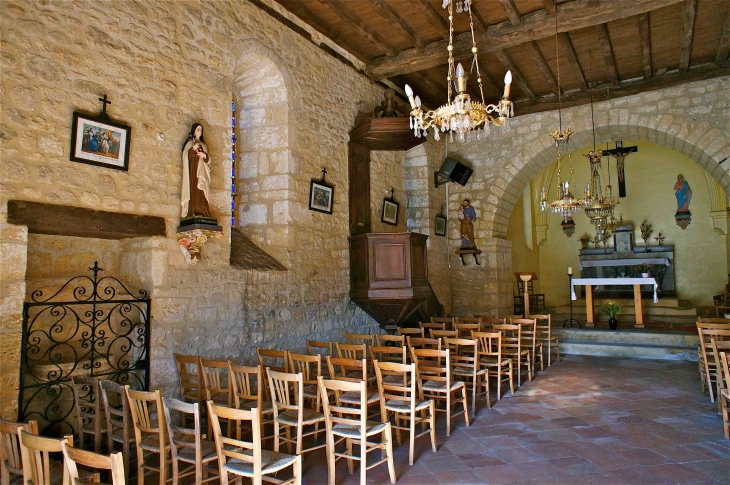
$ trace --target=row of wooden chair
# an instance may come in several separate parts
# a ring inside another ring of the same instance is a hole
[[[728,390],[730,386],[730,377],[727,366],[727,355],[730,350],[730,319],[718,318],[698,318],[697,326],[699,338],[698,349],[698,362],[700,377],[701,389],[703,393],[708,392],[713,403],[717,397],[718,412],[722,414],[725,438],[730,438],[730,425],[728,416],[730,404],[730,395]]]

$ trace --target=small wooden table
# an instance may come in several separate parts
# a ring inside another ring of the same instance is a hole
[[[574,287],[577,285],[584,285],[586,288],[586,304],[587,316],[586,327],[595,327],[594,314],[593,286],[625,285],[633,285],[636,317],[635,328],[644,328],[643,315],[641,296],[641,285],[654,285],[654,291],[653,299],[654,303],[658,302],[657,290],[658,284],[654,278],[578,278],[572,280],[571,287],[571,300],[577,299]]]

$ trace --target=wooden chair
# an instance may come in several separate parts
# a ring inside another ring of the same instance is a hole
[[[444,329],[447,330],[452,330],[453,328],[453,317],[431,317],[430,320],[433,323],[443,323],[444,325]]]
[[[518,324],[507,324],[503,325],[495,325],[495,330],[502,334],[501,340],[502,354],[504,357],[512,360],[517,372],[517,387],[521,386],[522,367],[526,368],[529,380],[531,381],[533,376],[531,364],[531,359],[529,350],[523,347],[522,332],[522,326]]]
[[[102,427],[104,420],[102,409],[102,401],[99,395],[99,380],[90,377],[74,376],[72,379],[72,385],[74,393],[74,400],[78,426],[78,443],[80,448],[85,448],[85,436],[90,436],[93,443],[93,450],[98,453],[101,449],[101,441],[103,436],[107,433],[106,426]]]
[[[121,455],[124,462],[124,472],[126,477],[130,477],[129,471],[130,449],[130,444],[134,443],[131,415],[124,387],[110,380],[103,380],[99,382],[100,392],[104,414],[106,419],[107,439],[107,451],[113,452],[114,448],[114,443],[118,443],[122,446],[122,451]]]
[[[180,399],[186,402],[196,402],[202,405],[203,401],[203,381],[201,375],[199,364],[199,357],[175,353],[174,356],[178,375],[180,391]]]
[[[27,423],[19,423],[0,420],[0,485],[8,485],[22,482],[23,472],[23,467],[19,440],[18,435],[18,430],[21,429],[30,434],[37,435],[38,431],[37,421],[32,420]]]
[[[279,453],[281,440],[285,442],[291,454],[293,444],[295,447],[295,454],[299,455],[325,447],[324,443],[305,448],[303,444],[305,438],[317,435],[320,431],[316,425],[324,422],[324,415],[304,406],[303,395],[304,382],[302,373],[289,373],[279,372],[269,369],[268,376],[271,392],[271,399],[274,411],[274,451]],[[304,432],[305,427],[311,426],[315,429]],[[291,433],[294,429],[296,437],[292,438]],[[286,435],[282,436],[282,428]]]
[[[502,320],[504,322],[501,324],[509,324],[512,319],[521,319],[525,317],[521,314],[514,314],[512,315],[499,315],[498,319]]]
[[[537,323],[536,319],[513,319],[511,323],[521,325],[521,335],[523,347],[529,351],[530,355],[532,374],[534,376],[536,369],[537,362],[539,361],[540,365],[540,370],[543,371],[544,367],[543,351],[542,342],[537,342],[537,331],[536,329]]]
[[[407,363],[407,350],[406,346],[399,347],[393,346],[371,346],[369,349],[371,358],[373,361],[402,363],[403,364]]]
[[[103,455],[92,452],[74,448],[66,442],[62,442],[61,445],[65,466],[69,474],[69,483],[76,485],[83,485],[90,482],[82,481],[83,472],[79,472],[78,465],[99,470],[108,470],[111,478],[111,485],[125,485],[126,483],[122,453],[114,452],[109,455]]]
[[[144,391],[132,390],[129,386],[125,386],[125,391],[129,403],[135,437],[137,460],[137,476],[139,485],[145,485],[145,470],[159,474],[159,485],[165,485],[167,481],[168,465],[168,456],[170,448],[167,437],[167,427],[161,394],[159,390],[151,391]],[[159,467],[145,463],[145,455],[159,455]]]
[[[69,483],[69,473],[65,463],[51,460],[50,453],[62,453],[62,442],[73,446],[73,437],[69,435],[59,439],[39,436],[25,432],[25,426],[21,425],[18,429],[18,434],[22,459],[23,485],[50,485],[58,483],[61,477],[64,484]],[[86,475],[85,479],[92,478]]]
[[[172,485],[178,485],[183,477],[194,476],[196,485],[218,479],[218,474],[209,477],[209,470],[215,471],[218,467],[211,468],[210,464],[218,459],[214,441],[203,440],[201,429],[201,419],[198,403],[188,403],[172,398],[162,398],[171,453],[172,471]],[[194,425],[188,428],[185,424],[189,419]],[[181,470],[180,462],[189,465]]]
[[[263,349],[258,347],[256,349],[260,365],[265,369],[270,368],[276,371],[283,372],[289,372],[288,363],[289,365],[288,350]]]
[[[236,477],[247,477],[251,479],[253,485],[262,485],[263,477],[267,475],[268,481],[278,482],[282,485],[301,485],[302,475],[302,459],[300,455],[290,455],[262,449],[260,432],[262,425],[260,421],[260,412],[256,407],[249,410],[228,408],[207,402],[208,415],[213,424],[214,436],[218,459],[221,484],[230,484],[229,475]],[[219,419],[225,419],[230,423],[235,423],[235,428],[241,428],[248,423],[253,434],[250,441],[226,437],[222,434]],[[290,466],[292,467],[293,478],[286,480],[270,476]]]
[[[720,353],[723,352],[730,352],[730,337],[721,337],[724,339],[712,338],[711,341],[711,347],[714,360],[717,364],[716,379],[717,388],[716,389],[716,394],[718,397],[718,413],[722,413],[722,400],[721,398],[723,394],[728,388],[730,382],[726,380],[721,368]]]
[[[335,469],[336,459],[347,458],[350,474],[354,473],[353,460],[360,460],[360,485],[366,485],[367,470],[387,462],[391,483],[395,484],[396,478],[392,447],[392,434],[390,422],[383,423],[368,421],[367,383],[365,379],[357,382],[341,380],[325,380],[319,376],[319,388],[322,395],[326,427],[326,452],[328,468],[328,485],[335,485]],[[381,459],[367,467],[367,453],[381,449]],[[342,396],[353,395],[359,396],[359,401],[355,407],[349,402],[342,402]],[[353,443],[360,445],[359,457],[353,454]],[[374,442],[371,437],[381,435],[383,440],[379,443]],[[344,451],[338,451],[336,447],[344,441],[346,446]],[[328,400],[330,393],[334,395],[334,404],[330,404]]]
[[[411,337],[424,337],[425,334],[423,329],[419,327],[420,328],[408,327],[398,327],[398,335],[406,337],[406,338]]]
[[[375,376],[370,376],[368,370],[367,359],[332,358],[328,357],[327,362],[332,379],[353,382],[366,381],[369,385],[375,380]],[[379,412],[377,407],[380,399],[377,391],[367,394],[367,405],[376,408],[371,415],[374,416]],[[354,405],[358,405],[360,401],[360,396],[352,393],[347,393],[339,397],[342,402]]]
[[[407,339],[407,345],[409,349],[433,349],[440,350],[442,347],[442,343],[441,339],[435,338],[428,338],[412,337],[408,336]]]
[[[442,322],[420,322],[419,327],[424,331],[424,335],[430,333],[430,330],[446,330],[446,324]]]
[[[376,342],[376,346],[381,347],[385,346],[389,346],[402,347],[406,345],[405,336],[401,335],[375,334]]]
[[[711,342],[712,338],[727,339],[730,334],[730,325],[722,323],[710,323],[698,322],[697,325],[699,336],[700,355],[698,359],[702,362],[701,377],[702,390],[704,394],[706,388],[710,396],[711,402],[715,402],[715,396],[714,387],[716,386],[717,364],[712,353],[711,346]]]
[[[303,381],[303,390],[302,399],[312,402],[312,409],[319,413],[321,409],[321,404],[319,399],[320,395],[317,388],[317,377],[323,374],[322,358],[321,355],[307,355],[290,352],[289,355],[290,362],[289,367],[293,373],[301,373]]]
[[[264,395],[266,388],[264,384],[264,370],[262,366],[243,366],[235,364],[229,361],[229,381],[231,385],[231,394],[233,398],[233,406],[237,409],[251,410],[252,408],[256,408],[260,414],[258,421],[262,427],[259,433],[262,439],[266,439],[273,438],[273,435],[267,437],[265,433],[266,425],[273,424],[273,407],[268,395]],[[235,421],[236,439],[242,439],[242,434],[241,421]]]
[[[470,426],[466,395],[466,389],[463,381],[455,381],[452,374],[452,364],[451,355],[449,349],[443,350],[423,349],[411,348],[412,360],[416,365],[417,375],[421,388],[420,400],[425,400],[429,398],[436,400],[444,400],[446,409],[435,408],[437,412],[445,412],[447,419],[447,436],[450,436],[452,418],[464,413],[466,425]],[[461,402],[463,410],[456,413],[452,413],[453,404],[459,401],[458,393],[461,392]]]
[[[470,322],[461,323],[457,321],[454,325],[454,328],[457,333],[458,334],[456,338],[468,339],[471,335],[471,332],[478,332],[483,330],[481,322],[476,323]]]
[[[200,358],[199,368],[203,383],[204,397],[205,401],[213,400],[214,403],[231,407],[233,400],[230,391],[230,385],[228,373],[228,361],[223,361]],[[210,421],[208,421],[207,435],[212,436],[212,429]],[[228,428],[226,433],[231,433]],[[182,415],[187,418],[187,414]]]
[[[346,344],[336,342],[335,347],[337,351],[337,356],[342,358],[355,359],[362,359],[367,358],[367,348],[366,344]]]
[[[429,433],[431,437],[432,450],[436,453],[435,411],[433,399],[419,400],[418,381],[416,374],[415,364],[385,362],[376,360],[374,364],[380,397],[381,415],[383,422],[390,422],[390,415],[394,417],[395,423],[391,423],[391,427],[396,430],[397,443],[401,444],[401,430],[409,432],[409,464],[413,466],[415,439]],[[416,435],[416,428],[418,424],[428,426]],[[401,420],[408,421],[408,426],[401,425]]]
[[[478,396],[485,395],[488,407],[491,408],[491,403],[489,393],[489,378],[488,369],[482,366],[478,355],[479,347],[479,340],[473,339],[446,338],[446,348],[450,349],[450,354],[452,361],[452,373],[455,379],[463,381],[466,387],[472,391],[472,404],[471,402],[472,415],[476,416],[476,402]]]
[[[506,323],[504,320],[494,316],[485,314],[477,314],[473,316],[480,318],[482,323],[482,331],[486,332],[490,332],[493,330],[493,326]]]
[[[726,387],[719,396],[719,400],[721,401],[721,406],[723,421],[724,434],[725,438],[730,438],[730,420],[729,416],[730,412],[730,387]],[[730,369],[728,365],[728,352],[719,352],[720,361],[719,362],[720,370],[726,383],[730,383]]]
[[[442,341],[442,348],[446,347],[445,346],[445,339],[450,338],[458,338],[459,332],[456,330],[430,330],[430,338],[434,339],[438,339]]]
[[[373,345],[375,341],[373,334],[359,334],[355,333],[345,332],[346,336],[346,342],[349,344],[364,344],[367,346]]]
[[[309,355],[315,355],[317,354],[321,355],[321,361],[326,362],[326,355],[334,356],[334,343],[331,341],[325,341],[307,340],[307,350]],[[322,370],[323,374],[329,377],[328,370],[325,365]]]
[[[719,329],[721,330],[730,329],[730,319],[708,318],[704,318],[698,317],[697,322],[698,334],[701,338],[700,330],[705,328],[710,329]],[[707,392],[704,360],[704,356],[702,350],[702,344],[698,341],[697,349],[698,355],[698,370],[700,374],[701,382],[701,389],[703,393]]]
[[[560,353],[558,336],[551,334],[551,314],[535,314],[528,317],[528,318],[536,320],[536,337],[538,341],[542,343],[543,348],[547,347],[547,362],[548,366],[551,366],[551,356],[554,350],[556,351],[557,359],[560,363]]]
[[[507,381],[513,394],[515,389],[514,385],[513,364],[512,360],[502,355],[501,332],[474,332],[471,336],[479,341],[479,347],[478,356],[480,360],[480,364],[488,370],[488,374],[497,376],[497,399],[501,400],[501,388],[502,382]]]

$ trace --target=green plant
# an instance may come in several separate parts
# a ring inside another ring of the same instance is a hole
[[[601,306],[601,312],[608,316],[610,319],[615,317],[619,313],[621,309],[620,305],[613,302],[607,302]]]

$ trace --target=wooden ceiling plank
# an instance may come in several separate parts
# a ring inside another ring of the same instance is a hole
[[[396,48],[379,34],[367,25],[365,21],[342,3],[336,0],[318,0],[322,3],[326,5],[335,13],[373,43],[384,48],[389,55],[393,56],[398,52]]]
[[[536,99],[536,95],[528,82],[514,63],[506,51],[498,51],[494,53],[498,60],[502,63],[504,67],[512,72],[512,75],[515,82],[529,99]]]
[[[588,0],[574,0],[557,5],[558,26],[559,32],[567,32],[637,15],[676,4],[683,0],[647,0],[639,3],[634,0],[616,0],[601,3],[598,7],[591,7]],[[493,25],[485,32],[480,32],[475,36],[480,53],[494,52],[531,41],[553,36],[555,32],[555,18],[547,14],[545,10],[538,10],[522,16],[521,24],[515,25],[508,21]],[[391,57],[377,59],[368,66],[368,71],[373,79],[377,80],[400,74],[422,70],[443,64],[446,56],[447,41],[436,41],[425,46],[422,50],[410,49]],[[454,36],[455,53],[465,53],[471,50],[471,32],[467,32]]]
[[[481,26],[484,31],[487,31],[489,27],[489,24],[481,14],[475,6],[473,3],[470,7],[473,15]]]
[[[558,37],[560,45],[560,50],[567,58],[570,70],[577,77],[581,90],[585,91],[589,88],[584,74],[579,62],[572,42],[568,33],[559,33]]]
[[[696,8],[697,0],[684,0],[683,23],[679,67],[680,70],[685,70],[689,69],[693,34],[694,32],[694,24],[696,13]]]
[[[715,60],[716,63],[721,64],[725,64],[728,62],[728,58],[730,54],[730,7],[729,9],[726,18],[722,36],[718,48]]]
[[[441,17],[438,11],[434,9],[430,3],[426,0],[419,0],[418,3],[423,9],[423,11],[426,15],[428,21],[439,33],[444,38],[447,43],[449,39],[449,23]],[[434,67],[433,65],[428,67]],[[469,36],[471,40],[470,33]],[[471,41],[469,43],[471,46]]]
[[[599,39],[599,43],[603,54],[606,67],[608,71],[609,79],[612,84],[618,85],[620,80],[619,79],[618,73],[612,47],[611,46],[607,25],[605,23],[596,26],[595,28]]]
[[[552,15],[556,13],[556,1],[554,0],[543,0],[543,4],[547,14]]]
[[[370,0],[375,11],[389,21],[397,24],[402,28],[403,34],[407,37],[419,48],[423,48],[425,44],[424,40],[418,32],[409,25],[407,21],[400,16],[385,0]]]
[[[556,78],[546,60],[535,40],[525,44],[530,54],[530,55],[546,81],[547,81],[554,93],[557,94],[558,90],[558,84]]]
[[[642,65],[644,78],[648,79],[652,77],[651,41],[650,36],[650,31],[649,14],[648,12],[638,16],[638,24],[641,42],[642,60]]]
[[[498,0],[508,17],[511,23],[515,25],[521,23],[521,15],[513,1],[514,0]]]
[[[503,90],[499,88],[496,80],[492,76],[481,61],[479,63],[479,69],[483,84],[495,95],[500,98],[501,98],[503,94]]]

